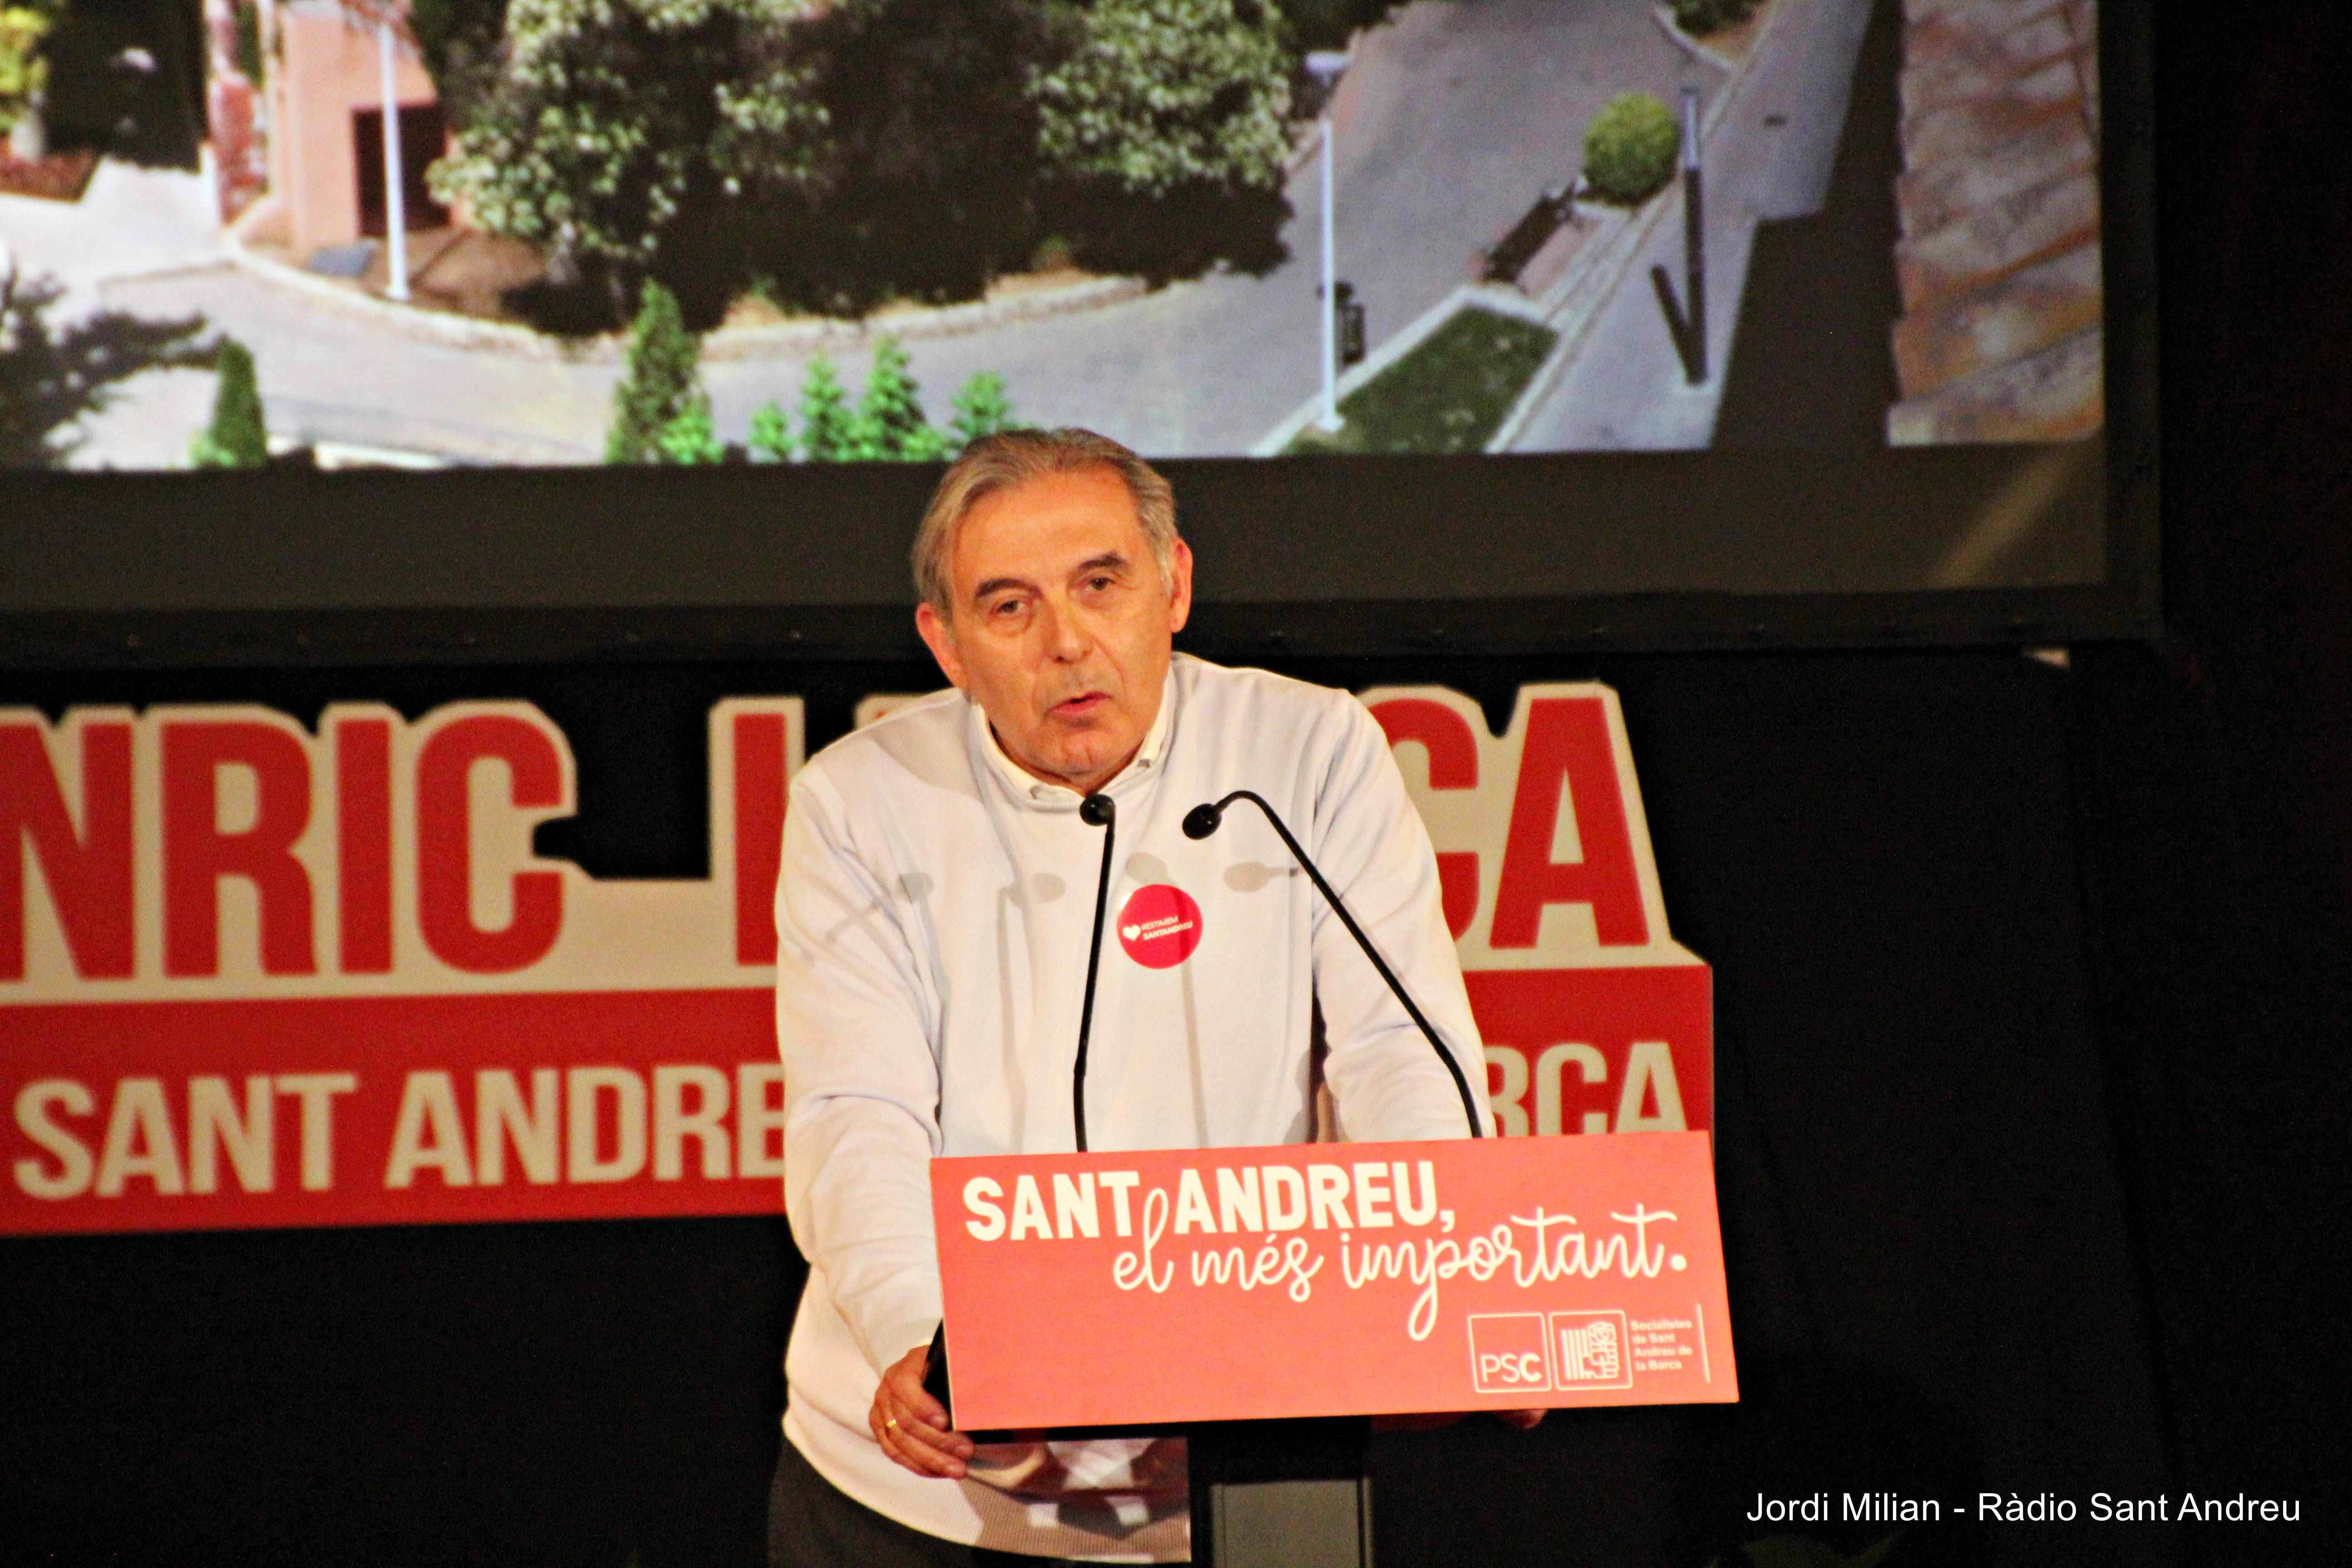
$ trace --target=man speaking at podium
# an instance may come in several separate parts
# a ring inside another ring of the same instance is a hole
[[[1262,816],[1237,814],[1210,837],[1187,837],[1186,813],[1244,788],[1264,796],[1303,843],[1473,1082],[1485,1086],[1482,1051],[1442,909],[1434,855],[1377,722],[1350,694],[1171,654],[1191,605],[1192,565],[1165,480],[1124,447],[1085,431],[1013,432],[976,441],[943,476],[913,546],[919,632],[955,689],[911,704],[826,748],[792,785],[777,900],[779,1034],[786,1078],[786,1196],[793,1233],[811,1268],[789,1342],[784,1447],[772,1501],[771,1557],[778,1568],[1093,1557],[1171,1561],[1189,1557],[1181,1440],[972,1445],[921,1386],[942,1307],[926,1165],[933,1156],[1066,1152],[1080,1145],[1073,1087],[1096,919],[1105,920],[1082,1091],[1088,1148],[1270,1146],[1317,1135],[1318,1085],[1328,1087],[1339,1135],[1360,1141],[1465,1137],[1467,1097]],[[1108,817],[1116,837],[1101,915],[1097,908]],[[1326,1047],[1309,1048],[1318,1009]]]

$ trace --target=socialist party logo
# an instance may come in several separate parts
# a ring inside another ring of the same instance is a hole
[[[1631,1386],[1631,1378],[1625,1357],[1626,1337],[1623,1313],[1617,1311],[1554,1312],[1549,1319],[1557,1347],[1557,1378],[1561,1388]]]
[[[1472,1314],[1468,1317],[1473,1388],[1485,1394],[1629,1388],[1633,1385],[1625,1316],[1620,1310]]]
[[[1167,883],[1143,887],[1130,896],[1118,914],[1117,931],[1127,954],[1139,964],[1156,969],[1171,968],[1185,961],[1200,944],[1202,931],[1201,908],[1181,889]]]

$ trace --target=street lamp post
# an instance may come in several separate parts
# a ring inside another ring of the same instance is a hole
[[[1349,63],[1349,56],[1340,51],[1320,50],[1309,52],[1305,62],[1307,72],[1320,84],[1324,95],[1319,124],[1319,171],[1321,188],[1320,236],[1322,277],[1320,321],[1323,408],[1315,424],[1325,432],[1337,431],[1343,425],[1337,407],[1339,300],[1338,296],[1334,232],[1334,129],[1331,110],[1339,79]]]
[[[1701,121],[1696,90],[1685,89],[1682,101],[1681,168],[1685,199],[1685,297],[1678,301],[1665,266],[1654,263],[1650,269],[1652,285],[1689,386],[1699,387],[1708,379],[1708,358],[1706,292],[1703,167],[1699,140]]]
[[[1690,346],[1687,379],[1694,385],[1704,382],[1707,376],[1708,353],[1706,319],[1703,169],[1700,142],[1701,121],[1697,90],[1686,88],[1682,94],[1683,177],[1685,185],[1685,307]]]
[[[405,232],[404,163],[400,134],[396,71],[397,44],[391,13],[387,10],[380,14],[377,21],[385,192],[385,214],[387,242],[387,296],[397,302],[409,300]]]

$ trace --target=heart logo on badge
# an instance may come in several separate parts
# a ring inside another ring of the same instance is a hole
[[[1118,930],[1125,951],[1138,964],[1157,969],[1171,968],[1184,962],[1198,948],[1202,934],[1202,916],[1199,905],[1181,889],[1167,883],[1142,887],[1129,898],[1119,915]]]

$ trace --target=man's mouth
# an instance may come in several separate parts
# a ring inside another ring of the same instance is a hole
[[[1067,721],[1082,720],[1093,717],[1108,706],[1110,700],[1107,694],[1099,691],[1087,691],[1066,699],[1054,705],[1048,714],[1055,719]]]

